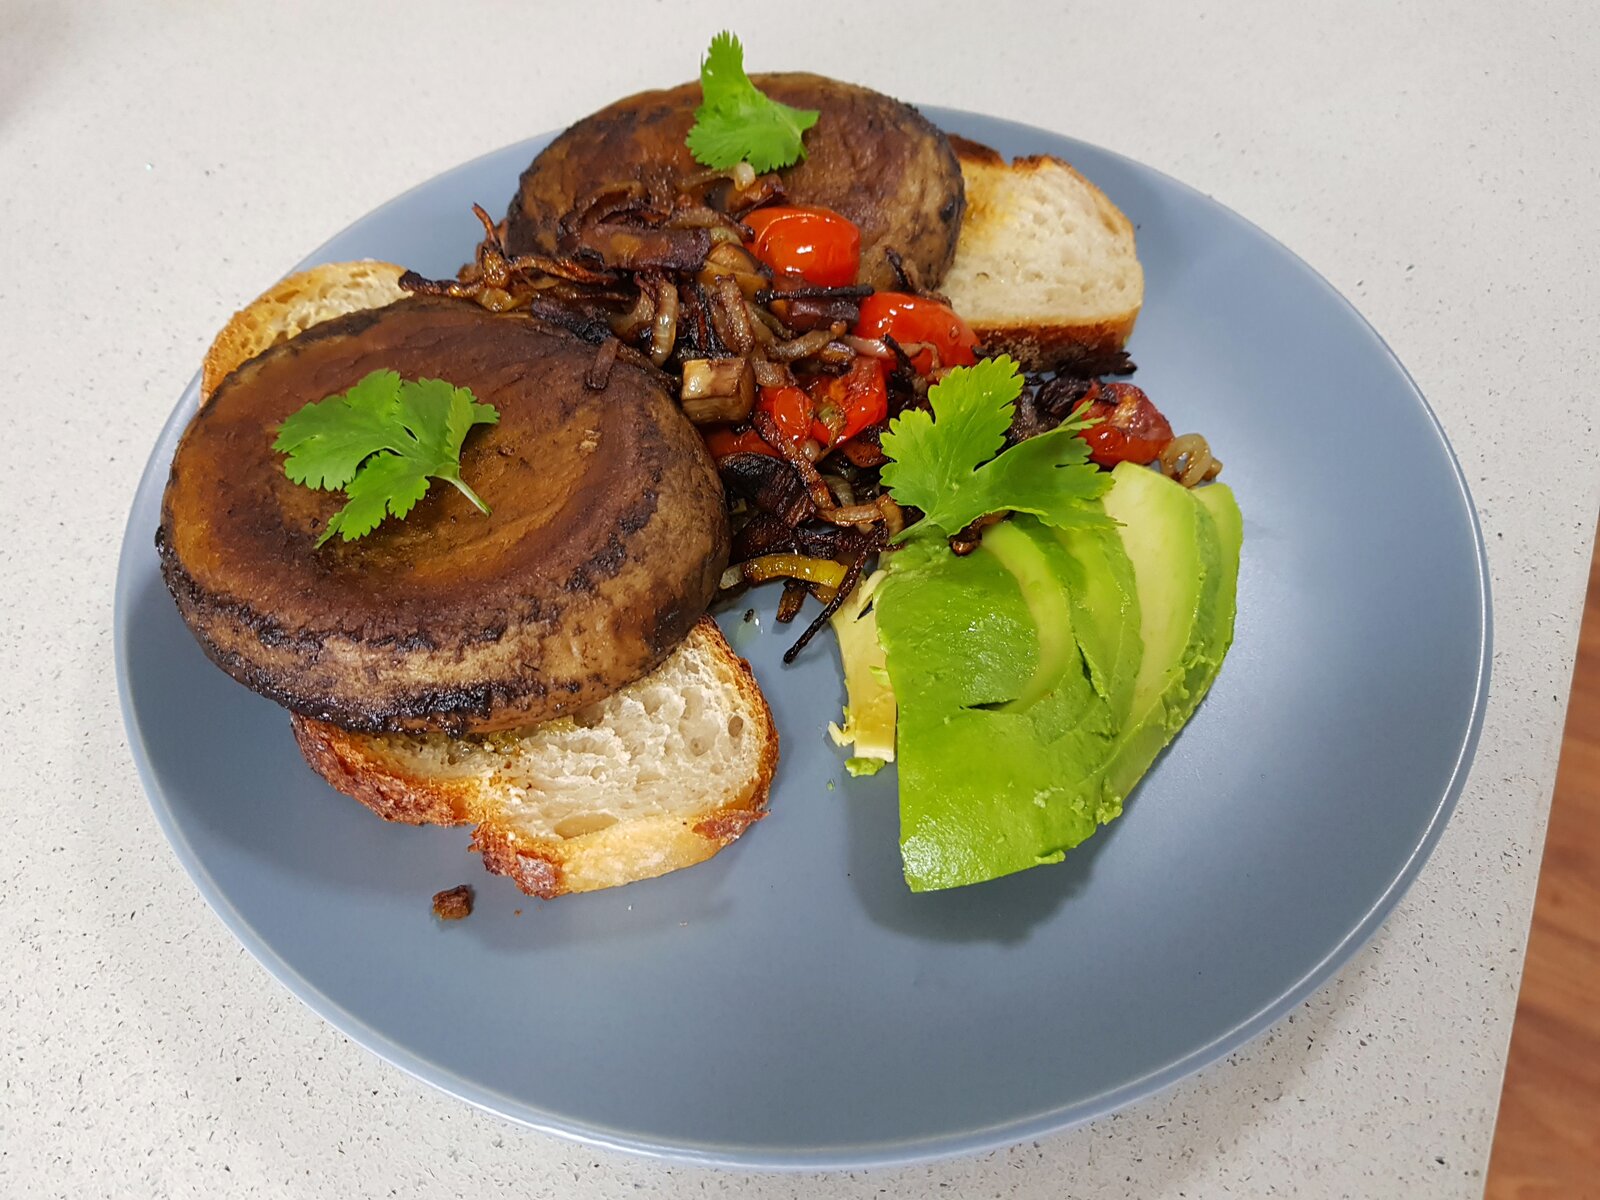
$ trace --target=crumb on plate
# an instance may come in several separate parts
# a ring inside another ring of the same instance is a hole
[[[470,886],[464,884],[435,893],[432,903],[434,915],[442,920],[460,920],[470,915],[473,907],[473,892]]]

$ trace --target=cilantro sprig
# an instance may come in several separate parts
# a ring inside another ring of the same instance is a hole
[[[344,490],[348,502],[331,519],[316,545],[321,546],[338,533],[346,543],[367,535],[388,516],[403,519],[426,493],[433,478],[454,485],[485,515],[490,509],[460,476],[460,454],[465,437],[474,425],[498,423],[499,413],[492,405],[478,403],[470,390],[436,379],[404,380],[393,370],[374,370],[346,392],[308,403],[283,422],[272,448],[287,455],[284,473],[295,483],[321,490]]]
[[[744,71],[742,45],[732,32],[723,31],[714,36],[701,66],[702,104],[695,110],[695,122],[685,141],[695,160],[712,169],[725,170],[747,160],[756,172],[765,172],[789,165],[805,157],[802,135],[818,121],[819,111],[797,109],[767,97],[754,86]]]
[[[893,419],[880,444],[887,459],[880,476],[896,502],[922,509],[925,517],[902,532],[901,540],[932,531],[951,537],[980,517],[1007,510],[1028,513],[1057,528],[1105,527],[1113,524],[1096,501],[1110,487],[1110,478],[1089,463],[1089,446],[1078,434],[1095,422],[1084,419],[1087,402],[1058,427],[1001,451],[1023,383],[1015,362],[1006,355],[949,371],[929,392],[931,411],[910,410]]]

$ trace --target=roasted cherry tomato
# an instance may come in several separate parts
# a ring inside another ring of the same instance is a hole
[[[863,355],[856,358],[849,371],[843,375],[821,377],[813,383],[810,391],[815,417],[811,424],[811,435],[825,448],[832,448],[846,442],[867,428],[884,420],[888,411],[887,387],[884,368],[880,360]]]
[[[968,325],[949,307],[935,300],[894,292],[876,292],[863,299],[855,332],[859,337],[878,338],[889,333],[903,347],[924,342],[925,348],[911,355],[913,366],[921,374],[928,375],[936,364],[941,367],[966,366],[975,363],[976,336]]]
[[[810,434],[813,422],[814,404],[807,392],[796,386],[761,387],[757,404],[758,410],[770,414],[784,439],[795,444],[803,443]]]
[[[820,206],[772,206],[753,210],[741,218],[753,232],[753,238],[745,246],[757,258],[778,273],[800,276],[809,283],[823,287],[846,286],[855,282],[860,262],[860,232],[856,225],[836,212]]]
[[[707,448],[714,460],[719,462],[725,458],[738,453],[755,453],[778,458],[778,452],[764,441],[753,429],[735,430],[729,426],[718,426],[706,431],[705,438]]]
[[[1100,418],[1100,424],[1084,431],[1082,435],[1090,447],[1090,458],[1099,465],[1109,467],[1123,461],[1144,464],[1151,463],[1174,436],[1170,424],[1139,387],[1125,383],[1096,384],[1087,397],[1091,402],[1086,416]]]

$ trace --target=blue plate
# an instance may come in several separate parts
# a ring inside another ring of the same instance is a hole
[[[388,826],[323,784],[300,761],[284,713],[212,668],[182,624],[160,578],[152,539],[171,454],[197,400],[191,384],[157,443],[132,507],[116,590],[116,659],[129,740],[159,822],[204,897],[265,968],[347,1035],[425,1081],[518,1122],[589,1142],[682,1160],[767,1167],[862,1167],[986,1149],[1112,1112],[1223,1056],[1297,1006],[1374,933],[1434,846],[1461,786],[1481,724],[1490,658],[1490,609],[1484,550],[1463,475],[1433,415],[1395,357],[1350,305],[1292,253],[1229,210],[1145,166],[1069,138],[984,117],[930,108],[935,122],[1008,152],[1060,154],[1091,176],[1137,224],[1148,294],[1132,347],[1142,384],[1182,430],[1204,431],[1221,457],[1246,517],[1236,643],[1211,694],[1114,823],[1060,864],[958,892],[912,896],[899,875],[894,773],[852,781],[823,732],[842,700],[836,655],[825,637],[789,669],[779,660],[794,631],[773,627],[771,591],[755,595],[760,629],[741,628],[742,607],[723,619],[773,703],[783,750],[770,817],[710,864],[622,889],[539,904],[482,872],[461,831]],[[541,137],[451,170],[364,217],[301,264],[372,256],[447,275],[470,253],[479,231],[468,205],[502,209]],[[430,915],[430,893],[466,880],[480,893],[471,920],[444,926]]]

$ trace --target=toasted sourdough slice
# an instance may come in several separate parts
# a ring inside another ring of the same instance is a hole
[[[307,760],[330,784],[390,820],[424,824],[477,824],[471,841],[490,871],[510,876],[525,893],[544,898],[616,886],[700,863],[720,851],[763,815],[778,754],[778,739],[771,713],[744,660],[734,653],[709,615],[655,672],[573,716],[521,731],[455,739],[441,734],[360,734],[298,716],[292,717],[296,738]]]
[[[958,313],[971,325],[988,354],[1009,353],[1027,369],[1042,370],[1074,365],[1091,370],[1115,356],[1132,332],[1143,299],[1143,273],[1136,254],[1134,226],[1102,192],[1066,162],[1049,156],[1021,157],[1008,164],[998,152],[967,139],[952,137],[965,181],[967,206],[952,266],[940,286]]]
[[[404,268],[389,263],[366,260],[321,265],[285,278],[235,314],[211,344],[203,363],[200,402],[206,403],[222,379],[240,365],[265,350],[321,322],[355,311],[385,306],[406,296],[398,284]]]

